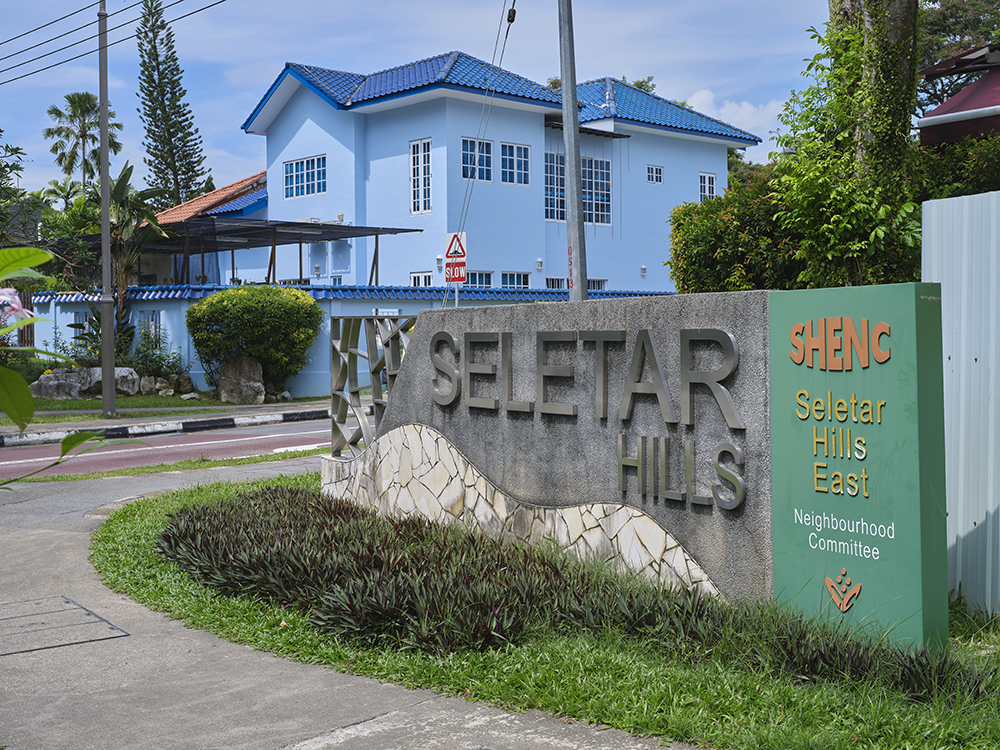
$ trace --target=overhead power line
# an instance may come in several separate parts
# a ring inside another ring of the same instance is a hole
[[[0,46],[16,40],[64,20],[95,6],[99,5],[99,2],[94,2],[60,18],[56,19],[34,29],[22,33],[18,35],[2,41],[0,41]]]
[[[20,55],[37,48],[66,37],[77,32],[82,30],[97,23],[97,21],[91,21],[72,30],[51,38],[38,43],[30,47],[25,48],[16,52],[9,54],[4,57],[0,57],[0,61],[6,60]],[[137,6],[142,4],[142,0],[140,0],[127,7],[115,12],[108,15],[109,18],[115,15],[119,14]],[[54,51],[42,56],[42,57],[53,54],[64,49],[66,49],[69,47],[64,47],[59,50]],[[42,58],[35,58],[34,60],[26,61],[25,63],[21,63],[21,65],[26,64],[33,61]],[[82,43],[82,41],[87,41],[87,38],[76,43],[77,44]],[[89,37],[90,40],[96,37]],[[25,33],[31,33],[30,31]],[[74,45],[68,45],[71,46],[76,46]],[[131,23],[131,21],[126,23]],[[9,70],[10,68],[6,69]]]
[[[98,38],[101,34],[95,34],[33,58],[2,69],[0,69],[0,74],[16,69],[66,50],[84,43]],[[108,31],[113,31],[130,25],[141,19],[141,16],[131,19],[109,29]],[[119,13],[141,4],[141,0],[126,8],[116,12]],[[87,24],[67,33],[65,36],[93,24]],[[185,0],[174,0],[176,1],[165,7],[171,7]],[[1,59],[7,59],[28,50],[24,50]],[[27,49],[33,49],[49,42],[44,42]],[[55,39],[62,38],[57,36]],[[109,14],[109,17],[115,14]]]
[[[74,61],[95,53],[99,49],[93,49],[75,56],[27,73],[0,82],[0,86],[15,82]],[[227,0],[217,0],[210,4],[186,14],[177,17],[167,22],[168,24],[172,24],[221,4]],[[131,35],[107,44],[106,48],[134,39],[137,35],[133,34]],[[186,0],[177,0],[170,5],[175,5]],[[0,70],[0,73],[13,69],[11,67],[4,70]],[[133,19],[130,23],[140,19]]]

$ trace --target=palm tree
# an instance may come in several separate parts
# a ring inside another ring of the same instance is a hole
[[[52,180],[48,183],[49,187],[44,190],[44,197],[63,202],[62,210],[67,211],[76,198],[84,194],[83,188],[80,183],[73,180],[71,176],[66,176],[62,181]]]
[[[47,110],[48,114],[58,125],[43,130],[43,136],[47,139],[57,139],[50,150],[56,157],[55,162],[67,176],[71,176],[79,165],[82,172],[82,183],[85,191],[88,177],[93,178],[99,171],[99,123],[100,111],[98,97],[88,92],[77,92],[65,95],[66,108],[65,112],[54,104]],[[123,129],[122,124],[112,121],[116,113],[108,111],[108,145],[111,153],[118,154],[122,147],[114,133]]]

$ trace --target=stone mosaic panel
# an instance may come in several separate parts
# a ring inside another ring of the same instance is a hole
[[[502,492],[484,477],[442,434],[427,426],[407,424],[378,437],[371,446],[352,459],[322,456],[322,485],[325,494],[347,498],[389,516],[420,514],[434,521],[471,523],[494,536],[508,536],[532,542],[547,538],[582,557],[595,556],[633,569],[671,585],[697,587],[708,594],[719,595],[717,588],[694,559],[655,520],[639,510],[622,504],[602,503],[555,508],[530,505]]]

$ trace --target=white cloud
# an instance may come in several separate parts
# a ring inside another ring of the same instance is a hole
[[[746,149],[747,161],[762,163],[767,162],[769,153],[775,151],[774,133],[778,128],[778,117],[784,106],[784,102],[772,99],[765,104],[756,105],[747,101],[736,102],[731,100],[724,100],[721,105],[717,104],[715,94],[709,89],[700,89],[687,98],[689,106],[704,114],[716,118],[754,134],[763,139],[762,144]]]

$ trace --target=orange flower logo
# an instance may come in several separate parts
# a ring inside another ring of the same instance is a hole
[[[851,587],[851,579],[847,577],[847,573],[846,568],[842,568],[835,582],[828,577],[825,578],[825,584],[834,602],[842,612],[846,612],[853,605],[854,599],[859,595],[862,584],[858,583]]]

